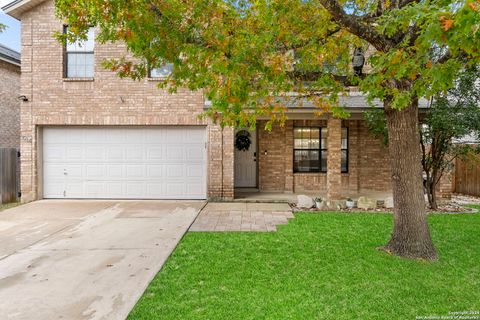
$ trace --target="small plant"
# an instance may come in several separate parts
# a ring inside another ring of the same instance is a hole
[[[353,199],[349,197],[349,198],[346,199],[347,202],[352,202],[353,200]]]
[[[320,202],[319,203],[323,201],[324,200],[320,197],[318,197],[314,198],[315,203],[316,202]]]

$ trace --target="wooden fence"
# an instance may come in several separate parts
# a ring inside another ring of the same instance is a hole
[[[468,160],[466,161],[459,159],[456,160],[455,169],[455,192],[458,193],[475,196],[480,196],[480,156],[477,160]]]
[[[17,200],[17,176],[17,162],[18,164],[17,150],[13,148],[0,148],[0,204],[5,203],[13,202]]]

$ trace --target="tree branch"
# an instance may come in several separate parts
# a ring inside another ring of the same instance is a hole
[[[335,22],[353,34],[360,38],[365,40],[375,47],[378,51],[385,52],[396,45],[389,39],[379,33],[370,25],[365,24],[363,21],[356,16],[347,14],[345,12],[339,3],[335,0],[318,0],[321,4],[332,16]]]

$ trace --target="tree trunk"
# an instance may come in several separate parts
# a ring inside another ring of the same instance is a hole
[[[437,210],[438,208],[437,200],[436,195],[436,184],[433,184],[432,182],[431,193],[431,199],[430,206],[432,210]]]
[[[395,255],[411,258],[419,258],[433,260],[437,258],[437,253],[430,236],[422,184],[422,172],[420,147],[418,142],[420,138],[418,128],[418,101],[414,101],[410,106],[401,111],[391,108],[390,100],[386,100],[384,103],[388,129],[389,143],[389,149],[391,165],[394,206],[394,225],[391,239],[383,249]]]
[[[437,201],[436,196],[436,190],[438,183],[437,172],[436,174],[435,169],[432,175],[432,181],[430,184],[430,195],[431,199],[430,204],[431,209],[436,210],[438,209]]]

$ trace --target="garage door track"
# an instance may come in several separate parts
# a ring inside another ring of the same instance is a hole
[[[0,213],[0,319],[124,319],[189,227],[203,206],[204,201],[90,201],[44,200],[17,207]]]

